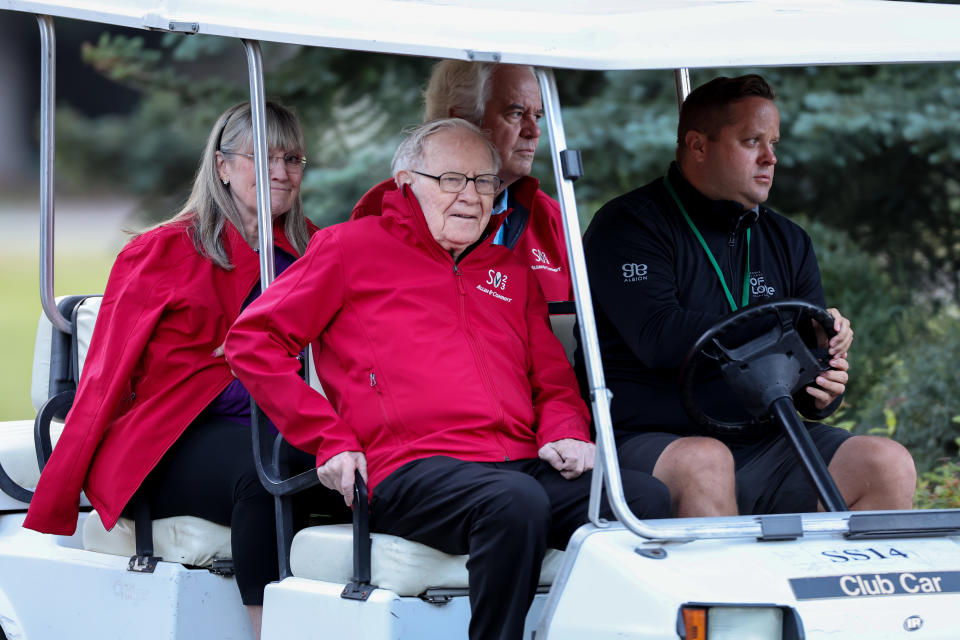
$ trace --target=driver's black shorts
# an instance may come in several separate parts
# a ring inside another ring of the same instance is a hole
[[[817,511],[818,497],[797,460],[785,435],[774,435],[758,441],[747,443],[726,443],[733,455],[735,463],[738,507],[741,514],[798,513]],[[648,432],[625,434],[621,432],[617,439],[621,467],[652,473],[655,465],[661,454],[670,443],[683,436],[664,432]],[[845,430],[814,422],[804,422],[814,443],[827,465],[842,443],[853,435]]]

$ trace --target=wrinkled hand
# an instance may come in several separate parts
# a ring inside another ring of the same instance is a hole
[[[355,479],[355,470],[359,470],[363,480],[367,482],[367,468],[365,456],[362,452],[352,451],[345,451],[331,457],[321,466],[317,468],[317,475],[322,485],[343,495],[345,503],[349,508],[352,504]]]
[[[564,478],[570,480],[578,477],[584,472],[592,469],[594,465],[595,444],[570,438],[566,438],[545,444],[538,452],[539,458],[547,462],[554,468],[559,471]]]
[[[830,369],[822,373],[814,380],[819,387],[807,386],[805,391],[815,398],[814,403],[817,409],[824,409],[845,391],[845,386],[849,378],[848,373],[849,365],[846,359],[842,357],[835,357],[829,361]]]
[[[828,348],[830,356],[846,359],[854,337],[850,321],[846,318],[835,308],[830,308],[826,310],[834,317],[834,328],[836,335],[827,342],[825,330],[815,321],[813,321],[819,347]]]

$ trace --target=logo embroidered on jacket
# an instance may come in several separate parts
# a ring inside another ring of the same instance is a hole
[[[505,290],[507,284],[508,276],[498,271],[492,269],[488,271],[487,285],[492,285],[493,289],[488,288],[478,284],[476,288],[481,291],[496,298],[506,302],[511,302],[512,298],[501,295],[495,289]]]
[[[553,272],[559,272],[561,267],[551,267],[546,253],[539,249],[535,248],[530,250],[538,264],[531,265],[531,270],[547,270]]]
[[[647,276],[648,268],[646,264],[630,263],[624,263],[622,266],[622,274],[624,282],[633,282],[644,281],[648,279]]]
[[[750,275],[750,288],[752,297],[771,297],[776,293],[776,289],[771,284],[767,284],[764,276],[761,271],[752,271]]]
[[[487,284],[496,289],[505,290],[508,276],[492,269],[488,271],[488,277]]]

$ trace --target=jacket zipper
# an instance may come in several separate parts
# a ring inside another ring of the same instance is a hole
[[[502,407],[496,394],[491,384],[491,377],[480,355],[480,348],[472,331],[467,323],[465,305],[466,292],[462,280],[462,272],[455,261],[453,271],[459,294],[458,301],[458,307],[461,325],[467,337],[485,387],[496,409],[497,415],[497,427],[495,435],[503,450],[506,451],[501,435],[505,422]],[[510,461],[509,455],[504,454],[504,461]]]
[[[741,289],[737,284],[742,284],[742,279],[738,281],[736,277],[739,272],[738,261],[738,256],[736,250],[736,231],[730,231],[728,238],[728,252],[729,258],[728,262],[731,276],[730,285],[731,292],[739,306]]]

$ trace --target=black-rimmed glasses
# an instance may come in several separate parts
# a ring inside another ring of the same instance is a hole
[[[282,161],[287,170],[293,172],[302,172],[307,164],[307,160],[305,156],[291,153],[280,156],[273,156],[268,158],[271,165],[275,162]],[[226,151],[220,150],[225,155],[237,155],[246,157],[252,159],[256,157],[252,154],[237,152]]]
[[[445,172],[437,176],[424,173],[413,169],[412,172],[422,176],[437,180],[441,190],[451,193],[457,193],[461,192],[465,189],[468,182],[472,181],[478,194],[483,195],[495,195],[503,182],[498,176],[491,174],[481,174],[471,179],[462,173],[454,172]]]

